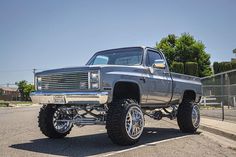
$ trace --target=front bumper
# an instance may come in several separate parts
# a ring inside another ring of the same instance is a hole
[[[107,103],[108,99],[108,92],[47,92],[35,91],[37,92],[32,92],[30,96],[33,103],[38,104],[103,104]]]

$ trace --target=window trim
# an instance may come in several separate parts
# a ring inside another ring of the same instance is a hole
[[[159,52],[151,49],[147,49],[146,52],[146,53],[145,57],[146,55],[145,60],[145,66],[150,67],[152,66],[148,66],[148,60],[146,59],[150,59],[148,57],[148,51],[149,51],[159,54],[162,60],[163,59],[165,62],[166,65],[166,62],[162,54],[162,53]]]
[[[124,48],[110,49],[96,52],[88,61],[85,65],[89,65],[87,66],[94,65],[92,64],[95,57],[101,53],[110,53],[112,51],[122,50],[131,49],[140,49],[142,54],[141,55],[141,60],[140,64],[134,65],[124,65],[127,66],[137,66],[144,65],[145,63],[145,59],[144,61],[145,57],[145,50],[146,52],[145,48],[141,47],[126,47]]]

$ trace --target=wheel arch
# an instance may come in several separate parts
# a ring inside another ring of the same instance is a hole
[[[193,90],[188,90],[190,89],[186,90],[183,92],[182,100],[181,98],[180,104],[181,103],[186,100],[191,102],[195,102],[197,95],[195,91]]]
[[[141,100],[141,89],[138,83],[134,81],[120,80],[116,82],[115,82],[113,86],[112,96],[112,100],[116,99],[120,99],[129,98],[136,100],[139,104]]]

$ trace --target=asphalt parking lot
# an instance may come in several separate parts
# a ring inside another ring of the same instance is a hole
[[[22,108],[0,108],[0,156],[9,156],[13,157],[15,156],[19,157],[24,156],[36,157],[49,156],[71,156],[75,157],[84,156],[123,156],[127,157],[138,156],[154,157],[159,156],[179,156],[183,157],[192,156],[212,156],[216,157],[225,156],[229,156],[236,157],[236,150],[221,143],[220,140],[214,140],[215,137],[209,136],[201,131],[193,135],[181,133],[178,128],[175,121],[165,120],[157,121],[147,118],[146,119],[146,127],[139,143],[133,146],[129,146],[127,147],[114,145],[109,139],[104,126],[87,126],[80,128],[74,127],[70,135],[63,139],[49,139],[42,135],[37,126],[37,119],[39,107],[26,107]]]

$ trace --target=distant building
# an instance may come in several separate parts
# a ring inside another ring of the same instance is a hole
[[[7,87],[0,87],[0,100],[9,101],[11,101],[18,100],[18,99],[20,95],[20,94],[17,88]]]

